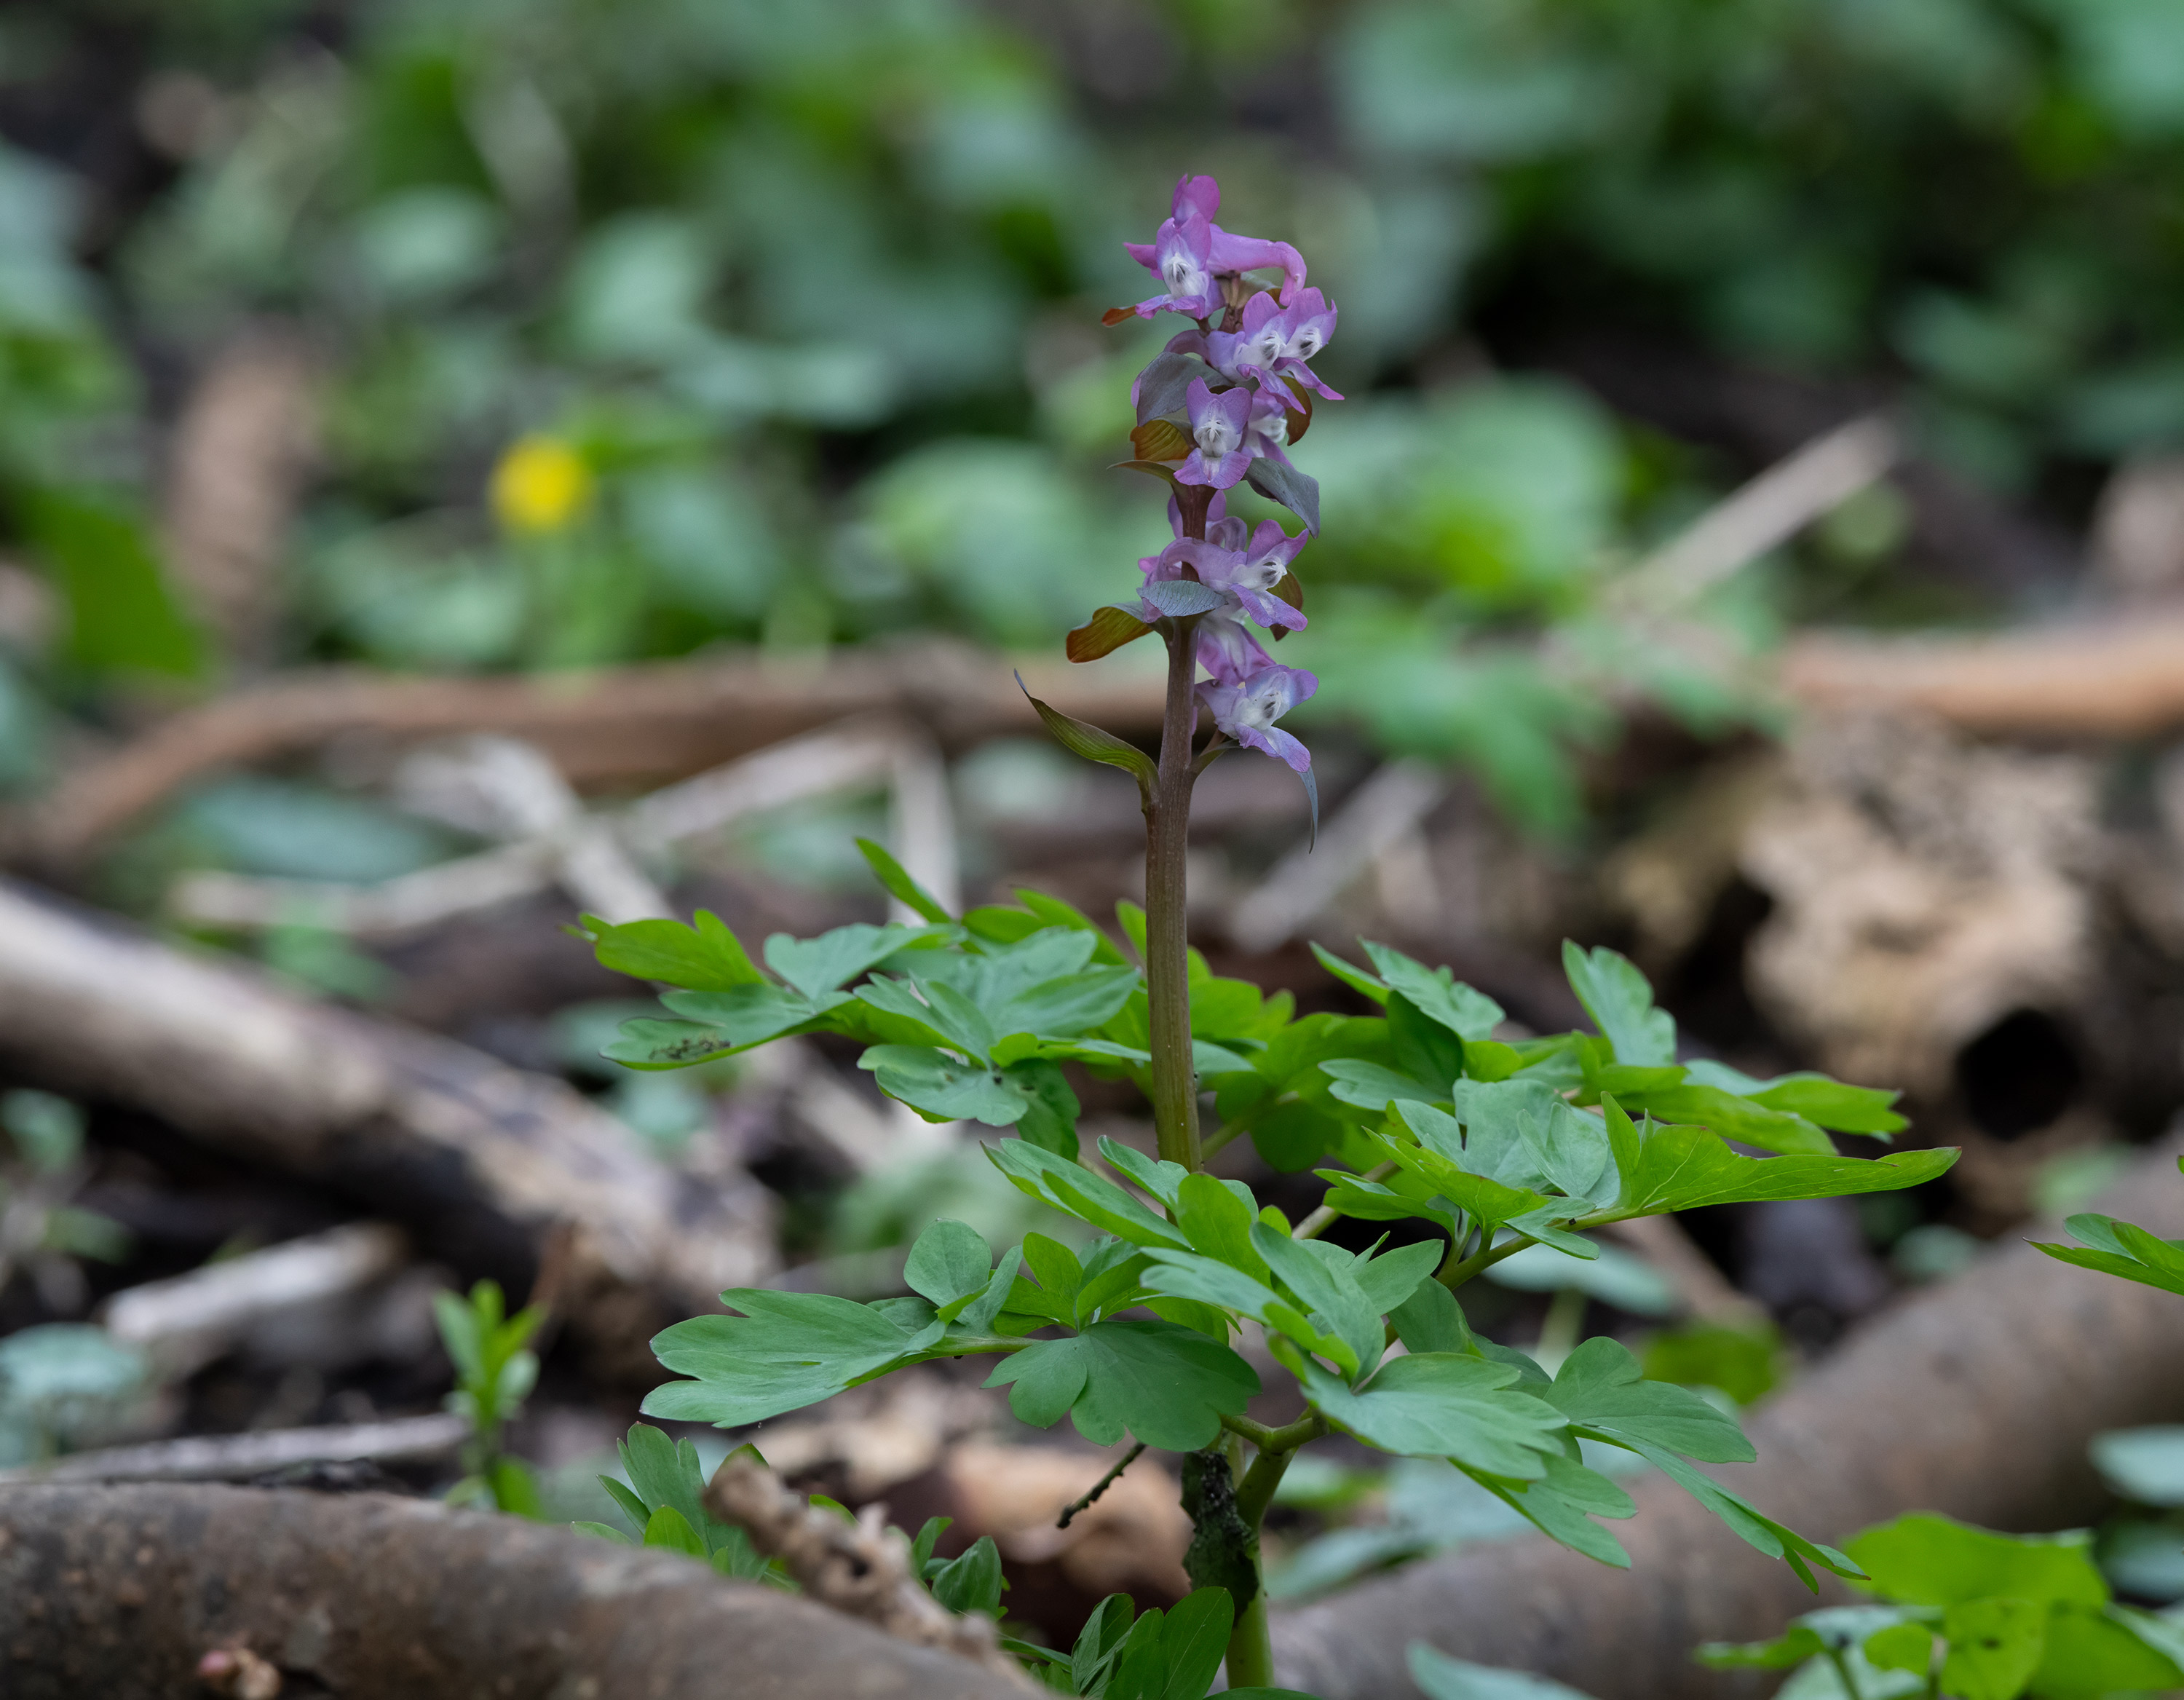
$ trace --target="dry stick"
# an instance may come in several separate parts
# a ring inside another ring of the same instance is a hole
[[[183,954],[103,917],[93,918],[0,882],[0,1055],[19,1079],[154,1112],[208,1146],[341,1187],[470,1262],[534,1257],[542,1239],[563,1220],[571,1227],[570,1321],[597,1343],[642,1337],[655,1301],[710,1310],[721,1290],[762,1279],[776,1265],[770,1230],[755,1192],[694,1189],[636,1146],[621,1123],[560,1081],[518,1071],[476,1050],[365,1015],[301,1000],[237,962]]]
[[[451,1412],[368,1423],[185,1438],[69,1454],[44,1464],[0,1471],[0,1483],[243,1480],[302,1464],[419,1459],[452,1454],[471,1434],[469,1420]]]
[[[1244,950],[1267,950],[1284,943],[1325,908],[1385,850],[1415,829],[1447,794],[1447,780],[1429,764],[1405,758],[1387,763],[1373,774],[1323,824],[1316,847],[1297,846],[1283,857],[1264,881],[1236,905],[1228,923],[1230,935]]]
[[[98,844],[203,774],[311,751],[339,737],[401,744],[465,733],[499,733],[538,744],[578,789],[654,783],[705,769],[862,711],[914,722],[950,744],[1036,729],[1037,721],[1011,683],[996,688],[993,667],[967,665],[961,646],[922,642],[871,647],[841,666],[787,664],[755,657],[485,678],[377,675],[352,669],[302,670],[165,719],[109,755],[80,766],[12,828],[12,850],[68,873]],[[1160,724],[1158,688],[1128,669],[1098,677],[1044,661],[1025,660],[1022,671],[1033,692],[1068,714],[1136,733]]]
[[[255,1324],[276,1315],[351,1295],[390,1277],[406,1263],[410,1244],[400,1229],[382,1223],[355,1223],[214,1262],[172,1278],[143,1284],[117,1292],[102,1305],[99,1318],[111,1336],[144,1348],[170,1379],[185,1377],[233,1347]]]
[[[1078,1512],[1084,1510],[1098,1501],[1129,1466],[1146,1448],[1146,1443],[1140,1440],[1089,1491],[1065,1508],[1060,1514],[1056,1527],[1059,1529],[1067,1529]]]
[[[773,1471],[746,1458],[732,1455],[716,1473],[704,1492],[705,1508],[714,1517],[743,1528],[760,1555],[778,1558],[810,1597],[866,1620],[904,1641],[956,1653],[1031,1688],[1014,1661],[1000,1650],[995,1622],[983,1613],[956,1616],[941,1607],[911,1574],[909,1542],[883,1524],[884,1508],[868,1504],[854,1524],[814,1506],[786,1487]]]

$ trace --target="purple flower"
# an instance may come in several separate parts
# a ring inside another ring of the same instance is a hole
[[[1253,390],[1247,418],[1244,449],[1248,457],[1268,456],[1289,465],[1286,451],[1291,397],[1284,387],[1273,387]]]
[[[1298,379],[1327,399],[1344,399],[1319,381],[1306,363],[1331,341],[1338,310],[1326,303],[1319,289],[1307,289],[1289,307],[1277,309],[1273,296],[1262,292],[1245,304],[1239,331],[1226,338],[1217,334],[1205,337],[1206,358],[1226,373],[1241,380],[1248,375],[1271,387],[1278,376]]]
[[[1225,490],[1240,482],[1248,468],[1251,454],[1245,451],[1245,440],[1252,419],[1253,392],[1240,387],[1226,390],[1216,396],[1202,379],[1193,381],[1186,394],[1190,432],[1196,445],[1174,475],[1178,482]]]
[[[1311,754],[1297,739],[1273,725],[1284,713],[1314,694],[1318,682],[1311,672],[1270,663],[1234,683],[1205,683],[1199,686],[1199,695],[1213,714],[1218,728],[1239,742],[1278,758],[1301,774],[1309,772]]]
[[[1268,628],[1303,629],[1307,622],[1301,611],[1270,592],[1286,573],[1288,562],[1304,544],[1304,536],[1290,541],[1274,521],[1263,522],[1257,538],[1246,538],[1245,522],[1238,518],[1210,528],[1207,540],[1180,539],[1168,545],[1159,556],[1139,561],[1150,581],[1181,579],[1186,564],[1201,583],[1224,594],[1253,621]]]
[[[1140,318],[1168,309],[1201,319],[1212,316],[1223,305],[1217,279],[1223,275],[1278,266],[1283,272],[1282,298],[1290,298],[1303,284],[1306,268],[1295,248],[1287,243],[1231,235],[1210,222],[1219,202],[1219,188],[1212,177],[1184,176],[1178,183],[1170,213],[1150,244],[1125,243],[1128,253],[1157,276],[1166,292],[1136,304],[1134,310]]]
[[[1219,686],[1236,686],[1256,672],[1276,664],[1243,622],[1227,611],[1217,610],[1202,616],[1197,629],[1196,660]]]

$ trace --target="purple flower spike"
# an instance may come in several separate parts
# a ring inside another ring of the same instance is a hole
[[[1217,610],[1202,616],[1197,629],[1197,661],[1212,677],[1214,683],[1223,686],[1237,686],[1258,672],[1276,665],[1250,630],[1231,613]]]
[[[1219,729],[1239,742],[1281,760],[1301,775],[1309,771],[1311,754],[1297,739],[1273,725],[1284,713],[1317,692],[1318,680],[1309,672],[1272,665],[1259,669],[1237,683],[1210,683],[1199,686],[1199,694],[1213,714]]]
[[[1142,318],[1163,310],[1180,311],[1200,319],[1213,316],[1223,304],[1217,281],[1221,275],[1275,267],[1282,271],[1281,298],[1287,303],[1302,288],[1306,268],[1297,251],[1289,243],[1232,235],[1210,222],[1219,202],[1219,189],[1213,177],[1186,176],[1179,181],[1172,200],[1171,214],[1150,244],[1125,243],[1126,251],[1159,277],[1167,293],[1136,304],[1134,311]]]
[[[1174,475],[1178,482],[1226,490],[1243,480],[1252,455],[1245,449],[1245,438],[1251,423],[1253,393],[1240,387],[1214,394],[1203,379],[1193,381],[1187,393],[1188,417],[1195,447]]]

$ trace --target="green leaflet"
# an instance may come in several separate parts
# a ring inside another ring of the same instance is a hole
[[[1734,1419],[1691,1391],[1671,1384],[1643,1380],[1641,1362],[1623,1346],[1602,1335],[1585,1340],[1559,1368],[1551,1390],[1541,1395],[1579,1430],[1596,1438],[1627,1445],[1641,1440],[1708,1462],[1749,1462],[1758,1455]]]
[[[989,1244],[975,1229],[959,1221],[942,1218],[928,1226],[912,1245],[904,1266],[904,1283],[939,1307],[981,1293],[989,1280],[993,1258]]]
[[[614,925],[588,913],[582,918],[582,933],[591,940],[600,964],[616,972],[688,989],[726,991],[739,985],[763,984],[763,978],[732,930],[710,911],[699,911],[690,926],[667,919],[649,919]]]
[[[1546,1475],[1548,1456],[1557,1455],[1566,1424],[1559,1411],[1513,1387],[1518,1373],[1507,1366],[1474,1357],[1442,1353],[1415,1353],[1390,1360],[1355,1391],[1312,1362],[1293,1355],[1289,1366],[1300,1377],[1313,1405],[1331,1421],[1367,1443],[1398,1455],[1446,1457],[1462,1466],[1496,1476],[1530,1481]]]
[[[1746,1643],[1710,1642],[1696,1649],[1694,1658],[1711,1669],[1786,1670],[1830,1651],[1846,1653],[1863,1647],[1870,1660],[1873,1642],[1907,1627],[1925,1633],[1902,1608],[1884,1604],[1823,1608],[1802,1615],[1780,1636],[1766,1641]],[[1922,1663],[1914,1667],[1923,1674],[1927,1667]]]
[[[741,1050],[790,1033],[850,1000],[846,995],[826,989],[811,995],[764,983],[740,985],[722,991],[671,991],[663,995],[662,1002],[676,1014],[715,1028],[727,1047]]]
[[[893,923],[883,927],[858,923],[834,929],[810,940],[798,940],[787,934],[772,934],[764,944],[765,964],[790,986],[812,998],[840,987],[900,950],[924,942],[959,936],[952,927],[911,927]]]
[[[1408,1648],[1407,1663],[1411,1675],[1427,1700],[1589,1700],[1589,1697],[1561,1683],[1522,1672],[1478,1665],[1443,1654],[1422,1641],[1415,1641]]]
[[[1571,987],[1621,1063],[1644,1067],[1674,1065],[1675,1029],[1673,1017],[1655,1006],[1651,987],[1641,973],[1624,956],[1603,946],[1587,953],[1571,940],[1563,944],[1563,966]]]
[[[1430,1104],[1449,1101],[1449,1086],[1423,1081],[1372,1061],[1338,1056],[1318,1064],[1332,1082],[1331,1095],[1339,1101],[1376,1112],[1387,1112],[1395,1103],[1412,1101]]]
[[[856,845],[883,888],[893,896],[930,922],[948,925],[955,920],[938,900],[915,881],[889,851],[872,839],[861,837],[855,839]]]
[[[1475,1470],[1464,1472],[1557,1542],[1613,1567],[1629,1569],[1630,1556],[1615,1537],[1590,1520],[1595,1515],[1621,1520],[1635,1515],[1636,1508],[1630,1496],[1607,1477],[1558,1452],[1546,1456],[1546,1472],[1541,1479],[1528,1482],[1511,1481]]]
[[[655,1336],[651,1346],[665,1368],[694,1380],[666,1383],[646,1397],[642,1408],[646,1415],[738,1427],[816,1402],[935,1342],[942,1332],[938,1320],[913,1333],[876,1307],[823,1295],[786,1293],[761,1289],[733,1289],[722,1294],[722,1301],[743,1315],[705,1315],[676,1324]]]
[[[2097,1213],[2082,1213],[2067,1218],[2065,1227],[2086,1248],[2034,1242],[2036,1248],[2059,1261],[2184,1296],[2184,1243],[2163,1240],[2138,1226]]]
[[[1912,1513],[1863,1532],[1846,1544],[1850,1554],[1864,1569],[1876,1591],[1892,1599],[1914,1604],[1946,1606],[1987,1597],[2008,1597],[2046,1603],[2065,1602],[2101,1607],[2110,1599],[2109,1586],[2092,1561],[2090,1534],[2081,1530],[2049,1536],[2018,1537],[1992,1533],[1936,1513]]]
[[[1188,1243],[1179,1229],[1156,1216],[1117,1185],[1072,1162],[1021,1140],[1006,1140],[986,1147],[989,1157],[1021,1191],[1139,1246],[1188,1249]]]
[[[1031,1094],[1006,1071],[992,1069],[982,1063],[961,1062],[936,1047],[891,1045],[870,1047],[859,1057],[858,1067],[872,1071],[883,1092],[918,1110],[930,1120],[975,1120],[991,1126],[1007,1126],[1019,1121],[1031,1105]]]
[[[1962,1700],[2015,1700],[2042,1660],[2048,1613],[2032,1601],[2014,1598],[1982,1598],[1964,1602],[1947,1608],[1940,1628],[1948,1648],[1940,1676],[1942,1691]]]
[[[1434,970],[1389,947],[1362,939],[1358,941],[1373,962],[1386,989],[1405,997],[1423,1013],[1467,1042],[1486,1040],[1506,1017],[1499,1003],[1471,987],[1455,981],[1452,971],[1445,967]]]
[[[1167,1322],[1120,1318],[1098,1321],[1069,1339],[1037,1341],[999,1364],[986,1385],[1011,1385],[1011,1406],[1019,1419],[1035,1426],[1048,1426],[1067,1411],[1079,1432],[1096,1445],[1113,1445],[1127,1432],[1151,1446],[1184,1452],[1204,1447],[1219,1433],[1221,1415],[1239,1415],[1260,1388],[1259,1378],[1235,1352],[1198,1333]]]
[[[1834,1131],[1869,1134],[1884,1138],[1908,1126],[1906,1119],[1890,1107],[1901,1095],[1896,1092],[1850,1085],[1811,1072],[1795,1073],[1762,1081],[1709,1059],[1689,1063],[1686,1077],[1696,1083],[1719,1087],[1768,1108],[1794,1115]]]
[[[998,1616],[1001,1593],[1006,1586],[997,1547],[991,1536],[983,1536],[962,1553],[938,1569],[930,1580],[934,1598],[948,1610],[959,1614],[978,1612]]]
[[[1753,1158],[1733,1151],[1717,1135],[1702,1128],[1647,1123],[1641,1131],[1612,1098],[1602,1102],[1622,1186],[1607,1220],[1729,1202],[1849,1196],[1914,1187],[1946,1172],[1958,1154],[1950,1148],[1888,1153],[1871,1159],[1797,1155]]]

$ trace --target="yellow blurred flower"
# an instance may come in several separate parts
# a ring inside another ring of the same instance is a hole
[[[566,440],[543,434],[530,434],[517,440],[504,453],[492,476],[489,498],[497,517],[509,530],[541,534],[563,529],[578,517],[591,502],[593,480],[582,457]]]

